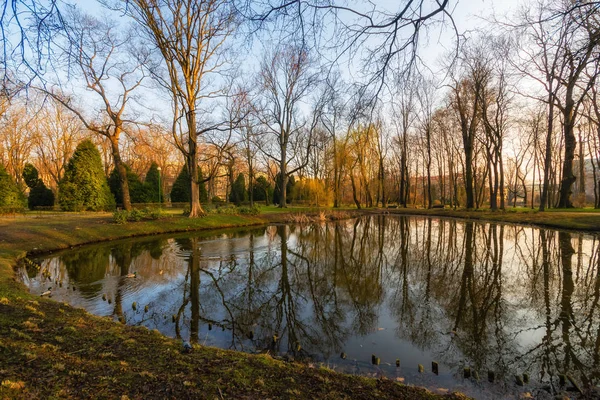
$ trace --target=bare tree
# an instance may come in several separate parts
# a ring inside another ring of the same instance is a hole
[[[81,77],[86,89],[100,99],[100,104],[94,115],[85,114],[69,95],[65,95],[58,85],[50,87],[45,86],[37,88],[60,103],[76,115],[89,131],[106,138],[110,143],[113,164],[118,173],[120,186],[123,196],[123,209],[131,210],[131,205],[126,167],[121,158],[119,141],[128,123],[135,123],[125,110],[129,110],[133,92],[141,85],[145,75],[142,66],[145,60],[139,59],[132,63],[126,48],[133,40],[131,32],[123,33],[115,23],[102,21],[74,10],[66,25],[66,34],[61,44],[62,50],[61,54],[67,57],[69,68],[74,68],[77,75]]]
[[[334,54],[334,63],[339,61],[344,55],[353,60],[362,60],[362,71],[364,75],[362,94],[363,102],[373,105],[392,76],[407,74],[417,62],[419,43],[426,37],[430,27],[447,23],[453,25],[449,0],[405,0],[391,7],[377,5],[373,2],[324,0],[315,2],[303,0],[274,0],[258,1],[244,0],[239,2],[238,10],[259,29],[271,24],[281,30],[283,35],[296,36],[301,35],[303,42],[313,38],[316,43],[327,43],[326,51]]]
[[[399,93],[396,100],[397,105],[394,109],[393,114],[393,118],[398,134],[396,141],[400,148],[400,155],[399,159],[400,163],[399,201],[406,209],[410,190],[410,180],[408,160],[409,158],[408,144],[409,138],[409,132],[413,124],[416,117],[415,109],[416,93],[414,84],[407,80],[404,85],[398,89]]]
[[[292,45],[286,45],[274,51],[271,56],[266,57],[261,66],[259,79],[261,90],[261,101],[256,114],[265,130],[265,135],[273,139],[274,146],[261,146],[261,150],[279,164],[280,181],[275,183],[281,188],[280,207],[286,207],[286,187],[289,176],[305,167],[309,161],[310,148],[313,144],[313,134],[320,117],[320,104],[314,109],[310,118],[303,118],[299,115],[302,102],[306,100],[310,94],[310,90],[316,86],[317,76],[310,66],[311,61],[305,49]]]
[[[432,137],[434,126],[433,118],[434,114],[434,100],[435,90],[434,83],[430,80],[424,79],[419,82],[417,89],[417,98],[420,106],[418,114],[419,124],[419,130],[421,133],[421,139],[423,146],[423,159],[425,171],[427,179],[426,189],[424,188],[426,195],[424,199],[427,203],[427,208],[432,208],[433,203],[431,179],[432,155]]]
[[[525,95],[546,103],[548,108],[544,164],[544,180],[540,203],[540,211],[544,210],[550,203],[551,170],[555,113],[555,108],[559,109],[563,118],[564,159],[562,161],[562,179],[558,204],[561,207],[571,207],[571,188],[576,179],[573,173],[573,163],[576,141],[573,129],[577,111],[585,93],[589,89],[590,81],[581,85],[579,79],[593,56],[594,49],[600,45],[600,31],[594,18],[597,2],[575,3],[548,1],[540,1],[532,7],[524,9],[519,18],[520,37],[522,38],[520,52],[523,61],[516,67],[525,75],[537,82],[544,88],[545,98],[538,98],[530,93]]]
[[[63,32],[64,26],[64,20],[61,10],[62,0],[5,0],[0,6],[0,40],[2,44],[0,52],[0,71],[2,75],[0,82],[4,93],[14,94],[31,82],[33,78],[39,77],[40,73],[52,68],[51,56],[53,52],[52,41],[57,33]],[[17,68],[21,73],[16,73]]]
[[[563,118],[564,154],[558,208],[569,208],[573,207],[571,199],[572,187],[576,180],[573,170],[573,162],[577,143],[574,130],[579,108],[584,100],[587,93],[594,83],[595,75],[585,83],[580,81],[590,62],[599,56],[593,54],[600,49],[600,28],[590,13],[598,10],[594,9],[579,8],[570,13],[565,15],[562,24],[567,26],[566,31],[567,36],[563,44],[563,61],[566,67],[562,76],[557,76],[559,82],[564,90],[564,102],[559,95],[555,98],[557,107],[561,110]]]
[[[466,208],[471,209],[475,207],[474,167],[473,168],[476,133],[480,124],[480,109],[481,93],[487,77],[486,57],[478,52],[485,51],[480,47],[470,47],[465,46],[462,51],[459,65],[460,71],[458,77],[453,76],[451,86],[451,105],[455,112],[461,128],[464,156],[466,200]]]
[[[14,101],[11,105],[0,118],[0,163],[5,166],[7,171],[13,178],[20,188],[24,190],[25,186],[22,175],[23,169],[31,154],[33,146],[33,136],[32,123],[33,119],[30,115],[30,109],[22,102],[18,101]]]
[[[219,90],[210,87],[210,76],[219,73],[226,61],[224,57],[225,43],[236,27],[234,9],[230,2],[223,0],[189,0],[183,1],[169,0],[165,1],[153,0],[123,0],[126,12],[136,20],[154,46],[161,57],[161,64],[166,70],[166,78],[157,73],[153,75],[169,92],[172,98],[173,112],[172,132],[177,146],[184,156],[189,171],[191,192],[190,217],[198,217],[204,215],[200,200],[198,176],[198,152],[199,138],[206,132],[220,128],[224,124],[208,122],[207,115],[199,116],[201,101],[209,99],[217,95]],[[199,129],[200,121],[204,121],[203,127]]]
[[[32,129],[34,130],[33,147],[33,152],[36,156],[38,169],[42,174],[49,175],[52,182],[51,186],[56,192],[58,185],[64,174],[64,170],[69,160],[77,145],[88,133],[78,117],[65,108],[62,104],[54,101],[47,101],[41,104],[41,110],[36,114],[34,123]]]

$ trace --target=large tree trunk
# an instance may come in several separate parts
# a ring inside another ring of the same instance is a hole
[[[578,134],[579,150],[579,176],[578,193],[584,195],[584,203],[585,201],[586,188],[585,183],[585,164],[584,149],[582,137],[581,132],[581,127]]]
[[[548,118],[546,138],[546,144],[544,163],[544,172],[543,187],[540,199],[539,211],[545,211],[549,196],[550,176],[550,172],[552,161],[552,139],[554,115],[554,97],[552,93],[552,83],[550,80],[549,85],[548,105],[549,103],[548,114]]]
[[[571,199],[572,189],[572,185],[576,182],[576,178],[573,172],[573,163],[576,146],[576,138],[574,132],[575,115],[574,114],[574,101],[572,98],[572,90],[568,90],[565,107],[563,112],[564,122],[564,156],[562,170],[562,179],[560,185],[560,191],[559,195],[558,208],[574,208]]]
[[[426,164],[427,170],[427,200],[428,204],[427,208],[431,209],[433,206],[432,192],[431,185],[431,135],[430,128],[428,126],[426,136],[427,134],[427,160]]]
[[[465,180],[466,202],[466,209],[473,209],[475,205],[474,193],[473,184],[473,174],[472,155],[473,151],[472,144],[469,139],[467,135],[463,135],[463,142],[465,153]]]
[[[279,208],[287,208],[287,182],[288,180],[286,164],[284,159],[286,154],[282,151],[282,159],[280,163],[280,195]]]
[[[357,209],[361,209],[361,205],[357,195],[357,191],[356,184],[354,176],[352,172],[350,172],[350,176],[351,184],[352,188],[353,200],[357,208]]]
[[[119,146],[118,142],[119,140],[120,132],[116,131],[114,135],[110,136],[110,140],[111,144],[113,160],[115,168],[118,172],[119,182],[122,194],[123,200],[123,208],[128,211],[132,209],[129,189],[127,175],[127,171],[121,159]]]
[[[187,114],[187,121],[189,136],[189,141],[187,159],[190,181],[190,192],[191,196],[190,205],[190,212],[189,217],[192,218],[204,216],[205,214],[200,202],[200,194],[198,178],[197,144],[196,121],[195,110],[191,109]]]
[[[249,190],[248,196],[249,194],[250,207],[254,208],[254,200],[253,196],[254,186],[254,171],[253,166],[249,165],[249,185],[248,192]]]
[[[340,205],[339,198],[340,184],[339,186],[340,164],[338,158],[338,154],[337,141],[335,135],[333,138],[333,155],[334,173],[333,198],[334,196],[333,203],[333,207],[337,209]]]
[[[504,173],[503,164],[502,149],[501,147],[498,151],[499,163],[499,180],[500,202],[500,209],[503,210],[505,209],[505,188]]]

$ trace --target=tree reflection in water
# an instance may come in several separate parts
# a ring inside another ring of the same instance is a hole
[[[171,239],[137,240],[107,247],[97,246],[91,251],[77,250],[43,261],[43,267],[60,276],[68,274],[70,281],[82,289],[63,298],[100,314],[125,318],[127,323],[145,325],[173,336],[239,350],[284,353],[320,360],[337,361],[341,351],[366,363],[371,340],[382,360],[392,363],[398,357],[413,365],[434,359],[456,375],[467,365],[478,371],[494,370],[499,378],[527,372],[534,380],[557,387],[557,374],[569,373],[586,386],[598,385],[600,369],[600,248],[597,237],[502,224],[408,217],[374,216],[351,220],[304,226],[279,225],[210,237],[189,235]],[[150,305],[149,310],[134,310],[123,305],[125,299]],[[33,291],[44,288],[42,272],[29,282]],[[99,297],[108,292],[115,302],[108,308]],[[141,276],[135,280],[123,278],[134,270]]]

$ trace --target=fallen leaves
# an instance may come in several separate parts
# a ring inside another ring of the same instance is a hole
[[[23,381],[19,381],[3,380],[1,386],[13,390],[21,390],[25,387],[25,383]]]

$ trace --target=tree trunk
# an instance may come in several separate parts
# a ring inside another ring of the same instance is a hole
[[[114,135],[110,136],[110,140],[111,144],[114,166],[118,173],[119,181],[123,199],[123,208],[128,211],[132,209],[130,197],[130,193],[128,183],[127,175],[127,171],[121,159],[119,145],[118,143],[120,134],[118,131]]]
[[[579,142],[579,176],[578,193],[583,195],[585,200],[586,187],[585,186],[585,164],[584,151],[583,142],[581,134],[581,128],[579,128],[578,140]]]
[[[340,167],[338,157],[337,140],[334,134],[333,141],[333,151],[334,177],[333,196],[334,194],[333,205],[334,208],[339,208],[340,204],[339,203],[339,194],[340,188],[339,181]]]
[[[358,201],[356,185],[353,173],[349,173],[350,177],[352,189],[353,199],[357,209],[361,209],[361,205],[359,199]]]
[[[501,147],[498,151],[499,163],[499,181],[500,209],[503,210],[505,209],[505,187],[504,174],[503,163],[502,150]]]
[[[287,182],[288,180],[286,164],[283,155],[286,154],[282,152],[282,160],[280,163],[280,195],[279,208],[287,208]]]
[[[572,185],[576,182],[576,178],[573,172],[573,165],[574,155],[576,148],[576,138],[574,132],[575,115],[574,114],[574,100],[568,95],[563,113],[564,119],[564,155],[562,171],[562,179],[560,185],[560,191],[559,195],[558,208],[574,208],[571,199],[572,189]]]
[[[198,177],[197,144],[196,119],[195,111],[192,107],[186,116],[189,135],[189,141],[187,157],[187,161],[190,183],[190,192],[191,196],[190,205],[190,212],[189,217],[192,218],[204,216],[205,214],[200,202],[200,195]]]
[[[426,165],[427,169],[427,195],[428,207],[430,210],[433,206],[433,203],[431,185],[431,134],[429,126],[426,133],[427,137],[427,161]]]
[[[552,160],[552,138],[554,114],[554,96],[552,92],[552,81],[549,82],[548,109],[548,118],[546,138],[546,144],[544,164],[544,174],[543,187],[540,199],[539,211],[545,211],[549,197],[550,176],[550,172]]]
[[[475,205],[474,193],[473,184],[473,176],[472,155],[473,149],[469,139],[468,139],[467,135],[463,135],[463,141],[465,153],[465,179],[466,201],[466,209],[473,209]]]

